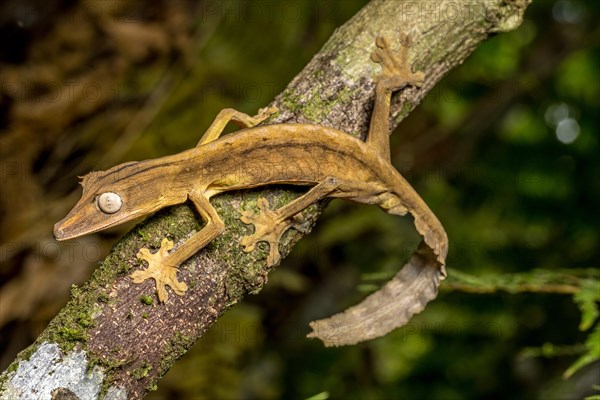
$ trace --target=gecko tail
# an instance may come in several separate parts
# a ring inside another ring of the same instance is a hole
[[[397,328],[406,325],[412,316],[422,311],[428,303],[436,297],[440,283],[445,277],[443,266],[439,262],[438,257],[423,240],[418,248],[409,260],[397,274],[379,290],[369,296],[360,303],[328,318],[311,322],[310,326],[313,331],[308,334],[308,338],[318,338],[327,346],[337,346],[350,345],[382,336]]]

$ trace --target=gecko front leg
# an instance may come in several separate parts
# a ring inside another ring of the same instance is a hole
[[[165,238],[161,241],[161,246],[158,252],[152,254],[148,248],[143,248],[138,252],[137,257],[148,262],[148,269],[136,271],[131,274],[132,282],[139,284],[150,278],[155,279],[159,301],[164,302],[168,300],[167,286],[171,287],[176,294],[182,296],[187,290],[187,285],[177,280],[176,275],[181,264],[204,247],[224,230],[224,224],[204,194],[197,192],[191,192],[188,197],[193,202],[201,216],[207,223],[203,229],[191,237],[172,253],[167,252],[173,247],[173,242]]]

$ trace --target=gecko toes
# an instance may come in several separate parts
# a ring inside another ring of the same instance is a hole
[[[157,295],[159,299],[160,302],[164,303],[168,301],[168,294],[166,290],[166,286],[157,284]]]
[[[269,210],[270,212],[268,200],[266,198],[262,197],[260,197],[259,199],[258,197],[257,204],[258,208],[262,211]]]
[[[241,245],[244,246],[244,251],[247,252],[252,252],[255,248],[255,243],[252,237],[250,236],[244,236],[241,241]]]
[[[376,52],[372,52],[370,57],[372,61],[377,63],[381,63],[382,61],[381,55]]]
[[[170,240],[166,238],[163,238],[161,242],[161,244],[160,251],[164,253],[172,249],[174,245],[173,241]]]
[[[184,295],[188,288],[187,284],[183,283],[185,282],[180,282],[175,279],[170,281],[169,285],[177,295],[181,296]]]
[[[398,54],[394,54],[386,39],[379,37],[376,38],[376,48],[371,55],[371,59],[382,66],[382,71],[377,78],[377,85],[387,90],[398,90],[404,86],[409,85],[416,87],[420,87],[424,79],[424,75],[421,71],[413,73],[407,59],[407,52],[409,47],[411,47],[411,40],[409,36],[405,34],[400,34],[400,40],[401,46]]]
[[[404,46],[409,47],[412,45],[412,41],[410,35],[407,34],[403,32],[399,34],[399,40],[403,47]]]
[[[160,302],[165,302],[169,299],[166,287],[170,286],[177,295],[183,295],[187,290],[187,285],[183,282],[177,280],[177,272],[179,271],[176,265],[172,265],[168,262],[169,250],[173,248],[174,244],[171,240],[164,238],[161,242],[160,249],[155,253],[151,253],[148,248],[141,248],[136,255],[138,259],[148,262],[148,267],[144,269],[138,270],[130,274],[133,283],[139,284],[148,279],[154,279],[156,286],[156,291]]]
[[[147,262],[147,258],[151,257],[151,254],[149,249],[147,248],[141,248],[136,255],[137,258],[139,259],[146,260]]]
[[[147,279],[148,278],[148,274],[145,274],[144,271],[135,271],[129,276],[131,277],[133,282],[136,283],[141,283]]]

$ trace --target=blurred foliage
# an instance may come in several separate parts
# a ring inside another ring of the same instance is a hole
[[[150,399],[254,398],[459,399],[503,398],[556,400],[598,398],[594,385],[600,385],[600,328],[598,324],[600,239],[600,167],[597,111],[600,105],[600,2],[579,0],[539,0],[529,6],[524,24],[517,30],[490,38],[467,61],[444,78],[392,136],[393,162],[442,220],[451,242],[448,260],[450,275],[437,299],[407,326],[377,340],[346,348],[326,348],[305,338],[308,321],[339,311],[361,299],[397,270],[419,242],[410,221],[390,217],[376,208],[332,201],[316,227],[270,277],[265,290],[233,308],[161,381]],[[253,113],[281,90],[320,48],[333,31],[358,11],[365,1],[288,2],[238,2],[205,2],[186,13],[195,27],[187,42],[132,60],[132,67],[103,78],[124,90],[118,100],[88,114],[74,116],[66,128],[49,129],[50,121],[31,138],[56,136],[57,149],[45,150],[30,160],[34,171],[47,171],[44,189],[68,208],[74,200],[66,195],[75,189],[75,177],[92,164],[104,168],[121,161],[169,155],[195,145],[204,129],[223,106]],[[139,13],[153,23],[174,26],[186,25],[171,18],[173,2],[158,2],[154,12]],[[3,282],[16,277],[28,257],[20,252],[12,267],[0,268]],[[1,349],[6,351],[9,337],[23,336],[13,322],[3,327]],[[95,62],[110,52],[110,46],[98,43],[92,48]],[[19,211],[18,204],[10,211],[2,210],[3,219]],[[9,62],[15,65],[25,61],[26,53],[20,55]],[[30,139],[13,148],[16,153],[28,143],[40,143]],[[114,244],[115,234],[103,234],[102,239]],[[13,117],[3,105],[2,122]],[[47,119],[63,114],[52,111]],[[139,3],[126,3],[135,10]]]
[[[579,270],[575,269],[567,270],[533,270],[529,272],[477,277],[452,269],[449,270],[450,278],[443,288],[453,290],[460,290],[472,293],[492,293],[500,290],[515,294],[527,292],[538,293],[554,293],[573,294],[573,300],[578,306],[582,314],[579,328],[582,332],[589,330],[597,320],[599,315],[598,305],[600,301],[600,270],[596,269]],[[539,356],[550,357],[583,353],[564,373],[564,377],[568,378],[587,365],[600,360],[600,323],[589,334],[584,345],[576,346],[554,346],[548,343],[540,348],[529,348],[520,353],[524,356]]]

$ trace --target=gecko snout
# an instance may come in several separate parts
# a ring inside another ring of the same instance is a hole
[[[54,238],[59,241],[70,239],[76,236],[72,233],[73,229],[69,229],[69,225],[66,218],[54,224],[53,234]]]
[[[54,225],[53,235],[56,240],[62,240],[64,236],[64,232],[60,227],[60,222]]]

